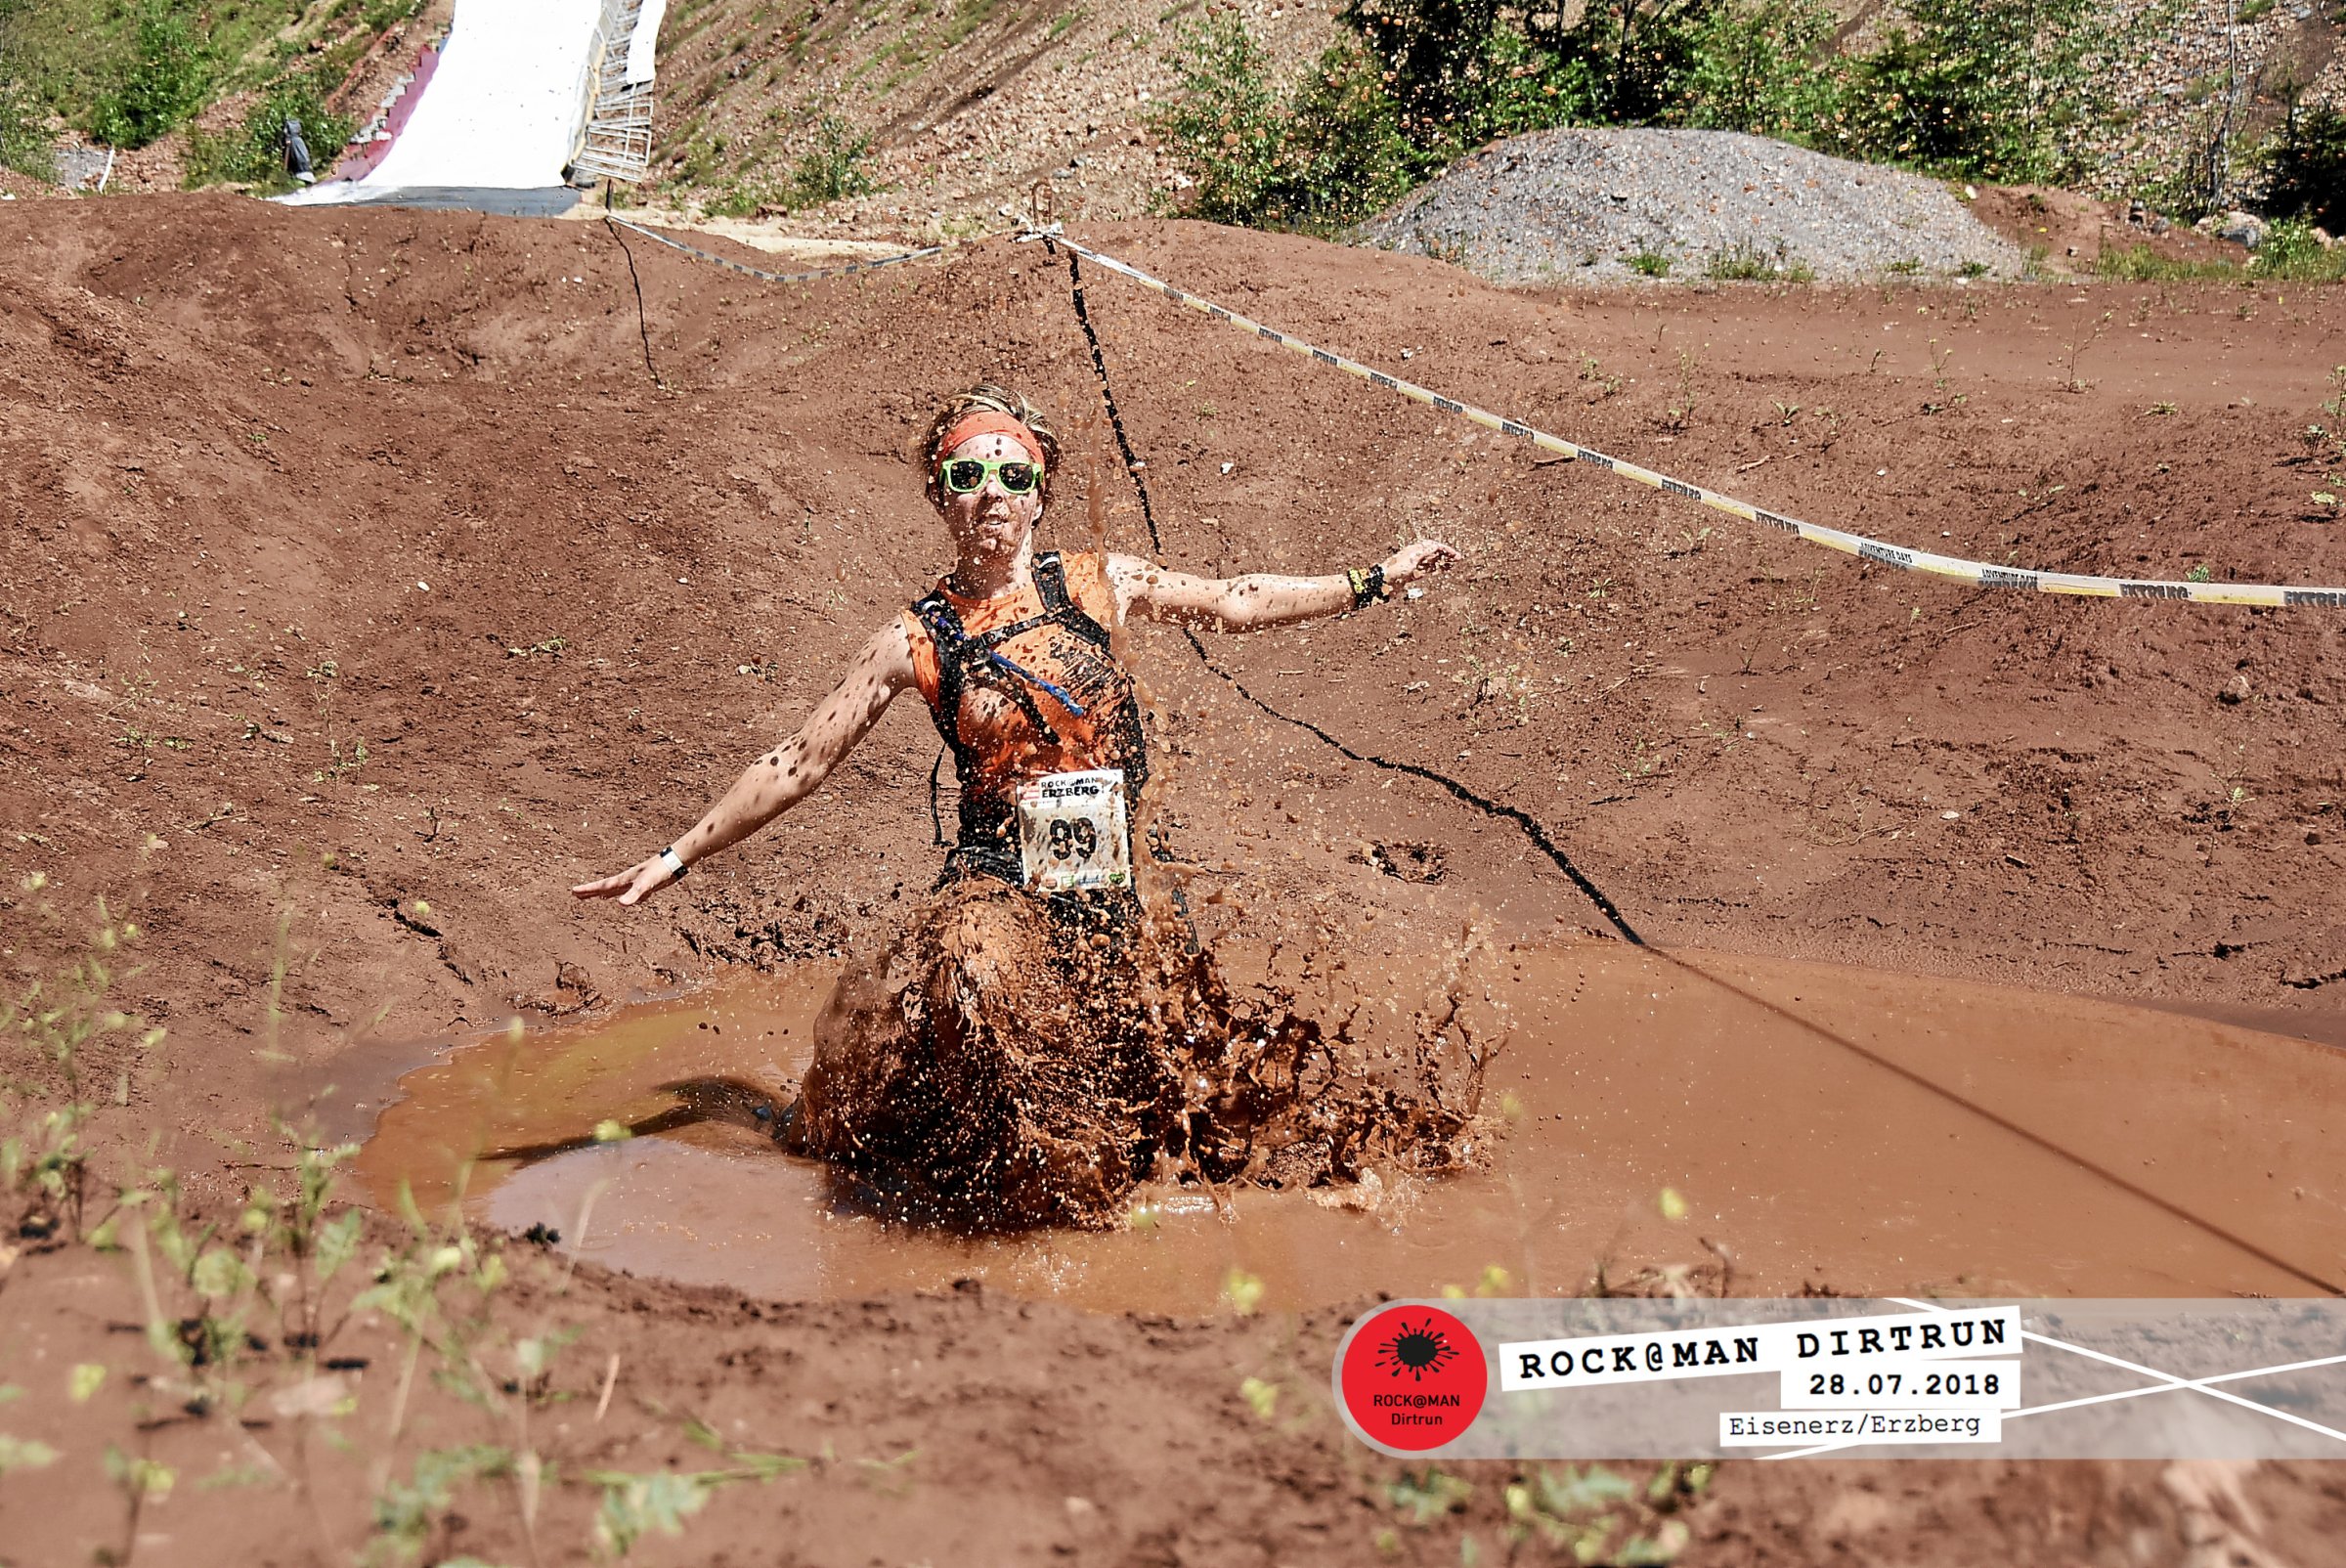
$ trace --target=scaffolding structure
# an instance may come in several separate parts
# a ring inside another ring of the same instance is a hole
[[[597,177],[631,182],[645,178],[653,148],[654,60],[658,30],[667,0],[604,0],[588,74],[588,98],[581,151],[571,166],[573,183],[586,183]]]

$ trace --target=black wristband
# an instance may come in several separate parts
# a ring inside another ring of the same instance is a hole
[[[1352,608],[1357,611],[1371,602],[1384,600],[1387,596],[1383,565],[1379,562],[1365,569],[1354,569],[1346,574],[1352,594]]]

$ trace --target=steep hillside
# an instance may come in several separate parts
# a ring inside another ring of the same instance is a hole
[[[657,183],[647,195],[734,216],[819,208],[824,226],[953,234],[998,225],[1001,204],[1023,201],[1033,181],[1051,178],[1067,216],[1130,217],[1176,194],[1174,169],[1143,128],[1147,112],[1175,80],[1165,58],[1179,22],[1202,9],[1190,0],[870,0],[856,5],[819,0],[683,0],[673,8],[662,38]],[[1335,34],[1329,11],[1268,0],[1244,0],[1238,6],[1285,72],[1317,54]],[[871,192],[824,202],[815,198],[860,174]]]

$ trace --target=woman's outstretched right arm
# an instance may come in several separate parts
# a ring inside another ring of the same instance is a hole
[[[855,656],[839,684],[826,696],[795,735],[749,766],[721,798],[672,848],[687,866],[748,837],[814,791],[869,731],[895,696],[915,679],[909,635],[898,618],[880,630]],[[633,905],[676,879],[663,854],[656,853],[622,872],[575,886],[571,891],[582,899],[617,897],[623,905]]]

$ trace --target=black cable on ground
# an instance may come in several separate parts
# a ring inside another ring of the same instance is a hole
[[[1596,907],[1625,940],[1639,947],[1649,946],[1606,893],[1571,860],[1538,820],[1516,806],[1490,799],[1455,778],[1420,764],[1397,761],[1358,751],[1313,721],[1282,713],[1247,688],[1238,678],[1215,663],[1195,633],[1183,629],[1206,668],[1232,685],[1242,697],[1272,718],[1306,730],[1351,761],[1427,780],[1481,812],[1512,821]]]
[[[1359,752],[1314,721],[1286,715],[1254,693],[1214,660],[1194,631],[1182,631],[1203,666],[1266,715],[1309,732],[1351,761],[1423,779],[1483,813],[1511,821],[1590,899],[1624,939],[1680,971],[1776,1016],[1907,1082],[1977,1116],[2005,1133],[2060,1158],[2167,1215],[2221,1240],[2270,1267],[2332,1295],[2346,1294],[2339,1285],[2282,1258],[2261,1246],[2176,1204],[2118,1174],[1854,1041],[1705,970],[1668,950],[1652,947],[1629,923],[1609,896],[1571,861],[1539,821],[1520,808],[1494,800],[1437,769]],[[1092,326],[1082,292],[1078,258],[1067,252],[1075,309],[1091,350],[1092,362],[1126,467],[1138,491],[1153,546],[1161,547],[1145,479],[1116,409],[1099,338]]]
[[[656,386],[666,387],[654,364],[648,337],[648,324],[640,280],[631,250],[620,234],[618,226],[611,221],[612,188],[607,182],[605,188],[606,229],[626,255],[637,305],[639,334],[645,366]]]
[[[1308,731],[1349,759],[1372,766],[1424,779],[1485,813],[1511,821],[1586,895],[1624,939],[1641,947],[1647,944],[1609,896],[1575,864],[1537,820],[1518,808],[1488,798],[1457,779],[1420,764],[1399,762],[1355,750],[1316,723],[1284,714],[1255,694],[1215,661],[1195,632],[1184,627],[1183,633],[1205,668],[1232,685],[1241,696],[1269,716]],[[1136,488],[1153,550],[1161,554],[1163,548],[1144,472],[1121,418],[1105,363],[1103,346],[1090,318],[1082,284],[1079,259],[1071,249],[1066,252],[1074,309],[1090,350],[1090,356],[1122,460]],[[1046,234],[1044,243],[1054,254],[1060,249]]]
[[[1163,548],[1158,527],[1141,469],[1145,466],[1134,451],[1112,393],[1104,360],[1103,346],[1090,318],[1081,277],[1079,259],[1072,250],[1066,252],[1074,310],[1087,343],[1120,457],[1136,487],[1152,549],[1161,554]],[[1047,249],[1056,254],[1059,248],[1047,234],[1044,240]]]

